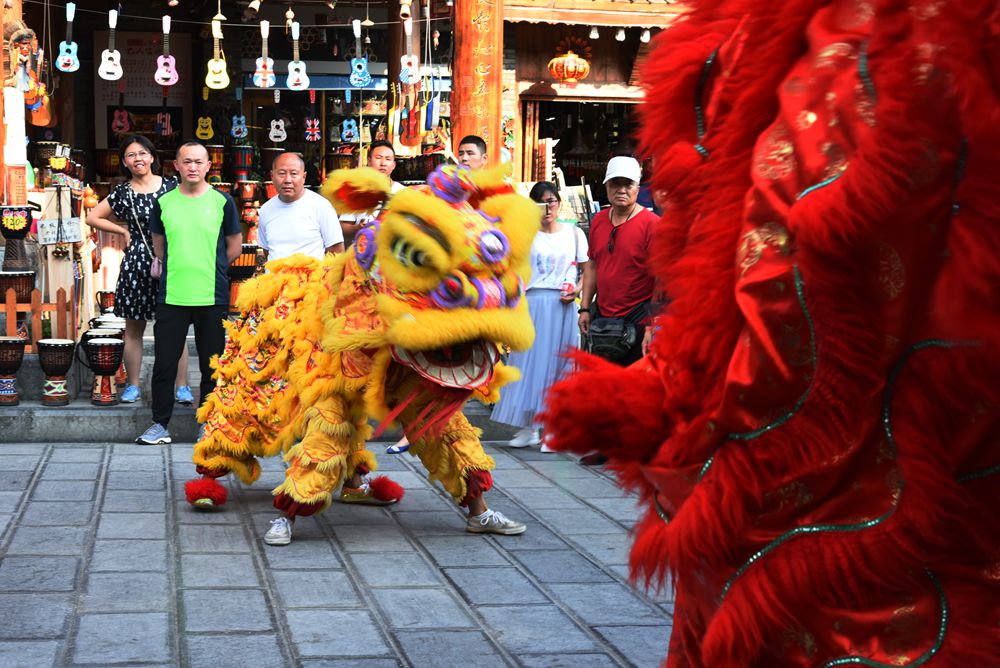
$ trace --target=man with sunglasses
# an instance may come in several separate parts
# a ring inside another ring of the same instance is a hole
[[[642,357],[646,320],[649,314],[649,304],[654,294],[654,278],[647,265],[651,251],[653,228],[659,217],[637,203],[642,172],[639,162],[634,157],[618,156],[609,161],[604,182],[611,206],[595,215],[590,228],[589,261],[584,266],[579,326],[585,337],[589,334],[592,317],[623,318],[634,325],[637,334],[635,343],[626,355],[610,360],[625,367]]]

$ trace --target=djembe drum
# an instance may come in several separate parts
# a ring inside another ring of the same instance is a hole
[[[91,404],[99,406],[111,406],[119,404],[115,375],[122,363],[124,347],[124,340],[117,338],[88,338],[83,345],[88,362],[88,367],[94,372],[94,384],[92,389]]]
[[[242,282],[252,278],[256,270],[256,262],[258,246],[253,244],[242,244],[242,252],[233,262],[228,268],[227,272],[231,281],[235,283]]]
[[[233,179],[237,182],[247,180],[252,169],[254,157],[254,146],[232,146],[231,151]]]
[[[220,182],[215,184],[214,183],[214,188],[219,191],[228,194],[232,194],[233,184],[228,182]]]
[[[15,289],[16,301],[19,303],[30,303],[31,297],[31,293],[34,288],[36,271],[0,271],[0,302],[5,301],[7,290],[11,288]]]
[[[96,293],[99,309],[102,314],[113,314],[116,293],[113,291],[97,291]]]
[[[23,360],[26,341],[18,337],[0,337],[0,406],[17,406],[19,402],[19,396],[16,385],[15,378]]]
[[[39,363],[46,376],[43,382],[43,392],[41,402],[43,406],[64,406],[70,403],[68,393],[66,389],[66,376],[72,365],[75,347],[74,341],[70,339],[40,339],[37,344]]]
[[[6,249],[2,266],[3,271],[18,271],[29,270],[29,259],[24,240],[30,230],[31,220],[31,215],[29,207],[2,206],[0,210],[0,229],[6,242]],[[4,295],[0,295],[1,302]]]
[[[91,327],[107,333],[103,335],[103,338],[119,338],[124,339],[124,332],[126,328],[126,323],[125,319],[111,314],[105,314],[90,320]],[[116,374],[115,380],[120,385],[124,385],[127,380],[127,374],[123,362]]]
[[[243,180],[238,182],[238,193],[242,204],[252,204],[257,198],[257,191],[260,185],[260,181]]]
[[[207,177],[208,183],[216,184],[222,182],[222,172],[224,164],[225,148],[221,145],[205,145],[207,150],[211,164],[210,170]]]

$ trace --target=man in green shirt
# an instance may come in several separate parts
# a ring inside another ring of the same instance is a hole
[[[149,220],[154,254],[163,263],[163,274],[160,279],[154,331],[155,358],[152,381],[152,398],[153,424],[135,441],[140,444],[162,444],[172,442],[167,428],[173,409],[173,380],[180,355],[185,345],[188,328],[193,323],[201,373],[200,398],[202,404],[214,387],[210,362],[212,357],[223,353],[225,342],[225,331],[222,323],[227,314],[229,303],[228,265],[241,254],[242,232],[235,203],[229,195],[213,189],[205,178],[211,166],[206,148],[198,142],[188,142],[178,148],[175,163],[180,180],[178,187],[157,199]]]

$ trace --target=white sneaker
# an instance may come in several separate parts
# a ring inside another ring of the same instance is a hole
[[[549,447],[549,439],[547,435],[542,438],[540,448],[540,453],[554,453],[558,452]]]
[[[517,448],[521,448],[540,444],[539,429],[523,428],[517,432],[513,438],[507,444],[508,447]]]
[[[291,542],[291,533],[292,523],[285,517],[281,517],[271,521],[271,527],[264,536],[263,540],[266,544],[278,546],[287,545]]]
[[[472,533],[489,533],[505,535],[516,535],[523,534],[526,530],[526,525],[507,518],[500,511],[488,510],[480,516],[468,517],[466,531]]]

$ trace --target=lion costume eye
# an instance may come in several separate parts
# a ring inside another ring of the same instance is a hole
[[[404,239],[398,238],[392,243],[392,251],[393,255],[402,266],[422,268],[429,266],[428,259],[426,253],[408,242]]]

